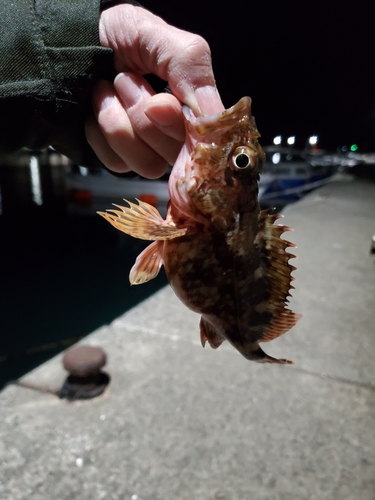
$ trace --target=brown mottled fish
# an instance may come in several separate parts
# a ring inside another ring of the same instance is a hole
[[[116,205],[118,209],[99,213],[116,228],[136,238],[154,241],[138,257],[130,273],[130,283],[141,284],[155,277],[163,263],[169,281],[175,293],[186,306],[201,315],[200,330],[202,346],[208,341],[214,349],[227,339],[245,358],[259,362],[288,363],[292,361],[270,357],[260,348],[259,343],[269,341],[285,333],[297,322],[301,315],[294,313],[286,307],[293,278],[291,273],[295,268],[288,263],[293,256],[285,248],[295,246],[279,237],[291,228],[273,223],[282,215],[271,215],[271,210],[260,210],[258,199],[258,183],[265,157],[257,140],[260,136],[250,109],[251,99],[244,96],[237,104],[221,113],[196,118],[188,107],[183,106],[186,129],[186,140],[170,176],[169,185],[170,203],[165,221],[154,207],[141,201],[137,204],[128,202],[128,208]]]

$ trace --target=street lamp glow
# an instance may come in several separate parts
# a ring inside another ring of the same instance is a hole
[[[280,145],[282,141],[282,136],[279,135],[275,137],[274,136],[273,143],[276,145]]]
[[[309,141],[310,145],[313,146],[317,144],[318,140],[318,136],[314,135],[312,136],[310,136]]]
[[[290,146],[291,145],[295,144],[295,136],[290,136],[291,137],[288,137],[287,142]]]
[[[272,155],[272,163],[274,164],[278,164],[280,162],[281,156],[279,152],[277,152]]]

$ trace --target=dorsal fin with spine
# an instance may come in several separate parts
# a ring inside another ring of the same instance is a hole
[[[291,274],[296,268],[292,265],[288,261],[296,256],[286,251],[287,247],[296,247],[296,245],[281,238],[282,234],[287,231],[293,231],[290,227],[282,225],[274,225],[275,221],[284,216],[278,214],[270,215],[273,209],[267,209],[261,211],[259,215],[259,230],[256,241],[259,246],[264,257],[264,263],[265,273],[269,282],[269,291],[268,308],[273,317],[270,329],[262,335],[261,342],[267,342],[285,333],[295,325],[302,315],[293,312],[285,306],[289,302],[290,290],[294,288],[290,283],[295,279]]]

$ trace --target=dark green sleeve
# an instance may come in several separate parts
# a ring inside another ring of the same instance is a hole
[[[100,79],[113,77],[113,58],[111,50],[99,46],[99,35],[98,31],[100,4],[100,0],[15,0],[0,2],[0,159],[23,147],[38,149],[51,145],[77,163],[89,166],[100,165],[99,161],[85,139],[84,130],[84,121],[91,107],[91,90],[94,83]]]

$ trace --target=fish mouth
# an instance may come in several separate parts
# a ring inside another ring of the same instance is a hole
[[[217,128],[228,128],[233,126],[245,118],[250,119],[252,118],[251,111],[251,106],[252,100],[248,95],[240,99],[235,105],[221,112],[208,116],[203,116],[195,117],[191,109],[186,106],[182,107],[184,116],[187,122],[193,126],[199,135],[204,136],[217,130]],[[255,137],[261,136],[255,128],[256,132]]]

